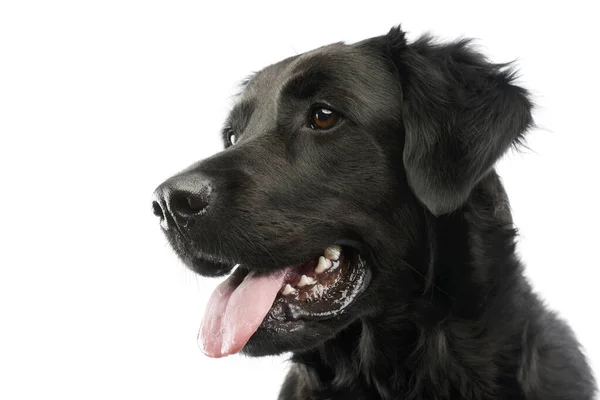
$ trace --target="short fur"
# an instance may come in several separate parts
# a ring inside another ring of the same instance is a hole
[[[292,351],[292,367],[280,393],[280,400],[331,399],[592,399],[596,390],[593,376],[572,330],[533,293],[514,250],[516,233],[506,193],[493,165],[511,146],[520,143],[532,122],[529,94],[514,83],[514,72],[506,65],[492,64],[465,40],[441,45],[428,36],[409,43],[399,27],[388,34],[351,45],[333,44],[268,67],[249,79],[223,133],[227,149],[171,178],[157,191],[163,198],[165,184],[210,187],[209,207],[203,214],[183,222],[174,216],[176,228],[165,232],[176,251],[191,268],[203,275],[222,275],[239,262],[252,269],[271,270],[315,258],[328,244],[342,240],[360,250],[373,277],[368,287],[343,315],[324,321],[308,321],[300,332],[273,331],[261,326],[243,351],[254,356]],[[313,131],[307,123],[311,105],[323,102],[343,114],[343,121],[330,131]],[[227,138],[234,133],[239,141],[232,147]]]

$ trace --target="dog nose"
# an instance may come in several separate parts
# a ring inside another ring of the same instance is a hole
[[[166,181],[157,188],[154,193],[152,205],[154,214],[160,218],[161,225],[164,229],[168,229],[170,224],[179,221],[184,221],[200,214],[208,207],[212,190],[210,184],[207,180],[195,175],[188,174],[173,177]]]

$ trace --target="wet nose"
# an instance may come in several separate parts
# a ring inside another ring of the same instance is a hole
[[[209,205],[212,189],[209,181],[197,175],[188,174],[173,177],[166,181],[157,188],[154,193],[152,205],[154,214],[160,218],[161,225],[164,229],[168,229],[170,224],[174,222],[187,220],[203,213]]]

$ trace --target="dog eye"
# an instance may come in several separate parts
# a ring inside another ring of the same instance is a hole
[[[342,117],[338,113],[330,109],[322,107],[317,107],[312,110],[311,115],[311,129],[322,130],[329,129],[336,125]]]
[[[237,141],[237,137],[235,133],[230,133],[228,139],[231,145],[235,145]]]

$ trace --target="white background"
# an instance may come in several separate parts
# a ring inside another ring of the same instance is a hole
[[[0,399],[192,399],[275,398],[287,366],[284,358],[249,359],[238,356],[220,360],[207,359],[196,347],[196,331],[208,297],[217,281],[196,278],[181,265],[166,244],[150,206],[151,192],[163,179],[189,164],[220,150],[219,131],[238,83],[248,74],[282,58],[335,41],[355,41],[384,33],[400,22],[413,38],[429,29],[443,38],[476,37],[483,50],[498,62],[518,59],[523,84],[532,90],[539,106],[535,116],[539,127],[529,134],[529,150],[510,154],[499,164],[521,234],[519,250],[537,291],[572,324],[595,367],[600,366],[598,266],[598,188],[599,105],[597,16],[590,2],[568,1],[565,6],[527,2],[375,2],[280,2],[269,5],[253,1],[243,3],[158,1],[43,1],[7,0],[0,2]]]

